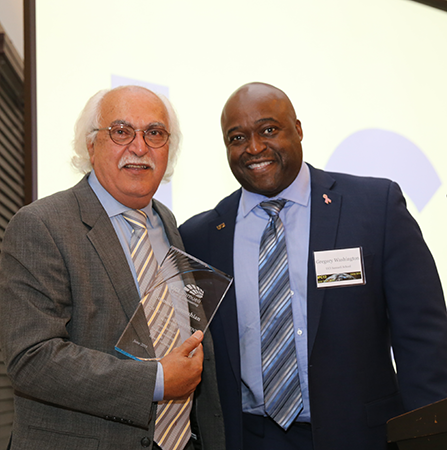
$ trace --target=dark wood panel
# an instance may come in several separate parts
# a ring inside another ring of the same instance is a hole
[[[21,198],[21,204],[23,204],[23,197],[24,185],[22,177],[16,177],[14,172],[10,171],[8,167],[3,167],[7,165],[3,161],[0,157],[0,190],[3,185],[7,186],[7,188],[12,190],[17,196]]]
[[[0,133],[0,154],[1,166],[4,171],[10,173],[10,176],[16,180],[16,182],[20,184],[22,181],[24,176],[23,171],[23,166],[24,164],[22,155],[17,151],[15,151],[15,147]]]
[[[5,413],[0,413],[0,427],[5,426],[11,426],[13,421],[13,413],[11,409],[12,407],[12,403],[5,406],[11,410]],[[1,404],[4,402],[0,402],[0,407],[0,409],[2,405]]]

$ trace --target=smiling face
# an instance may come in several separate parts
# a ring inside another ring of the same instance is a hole
[[[221,123],[224,140],[227,150],[227,157],[234,176],[246,190],[270,197],[274,197],[290,185],[299,173],[302,162],[302,152],[301,141],[303,136],[300,122],[296,118],[295,111],[288,97],[281,91],[269,85],[258,83],[253,83],[242,87],[233,94],[227,102],[222,113]]]
[[[122,146],[112,141],[107,130],[98,131],[95,141],[88,145],[90,160],[100,183],[115,199],[129,208],[138,209],[147,206],[157,189],[166,170],[169,150],[169,140],[163,147],[154,149],[147,146],[144,140],[142,132],[137,132],[134,140],[129,144]],[[146,89],[133,87],[113,90],[104,97],[100,107],[100,119],[99,128],[104,128],[119,124],[131,125],[135,130],[146,130],[151,127],[164,128],[169,132],[169,120],[167,111],[161,100],[154,94]]]

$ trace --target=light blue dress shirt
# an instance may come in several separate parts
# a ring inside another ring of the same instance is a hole
[[[261,354],[258,272],[259,247],[262,234],[269,220],[269,215],[258,205],[263,201],[281,198],[289,200],[279,214],[284,225],[289,267],[289,275],[292,294],[292,307],[296,349],[298,361],[300,382],[304,407],[296,421],[310,422],[308,379],[307,324],[307,273],[310,226],[310,174],[308,166],[303,162],[300,172],[292,184],[274,198],[268,198],[243,189],[236,220],[234,247],[234,268],[241,356],[242,394],[243,412],[265,416],[263,388]]]
[[[121,214],[130,209],[119,202],[101,185],[93,169],[88,179],[89,184],[98,198],[109,217],[121,244],[126,257],[136,285],[141,297],[135,269],[131,255],[130,244],[132,233],[132,227],[124,218]],[[148,218],[147,223],[148,235],[158,264],[160,264],[170,247],[170,244],[166,235],[162,221],[158,214],[152,208],[152,201],[142,210],[146,213]],[[162,364],[158,363],[156,383],[153,399],[154,402],[163,400],[164,392],[164,376]]]

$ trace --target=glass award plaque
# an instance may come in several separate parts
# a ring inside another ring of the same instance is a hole
[[[154,275],[136,310],[115,346],[116,350],[131,358],[141,360],[157,360],[153,349],[151,333],[151,324],[147,324],[160,308],[174,306],[175,319],[180,330],[180,340],[179,345],[196,331],[200,330],[205,333],[221,302],[232,282],[232,277],[196,258],[176,248],[171,246],[158,270]],[[175,338],[163,329],[163,323],[158,323],[159,330],[156,334],[161,333],[163,342],[168,345]]]

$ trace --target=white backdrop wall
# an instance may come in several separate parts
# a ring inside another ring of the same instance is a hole
[[[184,136],[182,151],[172,183],[169,200],[180,224],[194,213],[211,208],[222,198],[238,187],[228,167],[220,129],[221,108],[230,94],[242,84],[252,81],[272,83],[286,92],[294,104],[304,130],[303,150],[306,161],[321,168],[393,178],[401,184],[411,211],[423,229],[424,235],[436,259],[443,283],[447,287],[446,193],[447,173],[447,82],[447,65],[445,47],[447,40],[447,13],[407,0],[322,0],[315,2],[300,0],[227,0],[223,2],[171,0],[160,2],[149,0],[79,0],[71,2],[56,0],[36,0],[37,28],[38,176],[38,196],[42,197],[72,185],[81,177],[70,166],[74,122],[88,98],[100,89],[110,87],[122,77],[144,85],[158,85],[167,90],[178,112]]]

